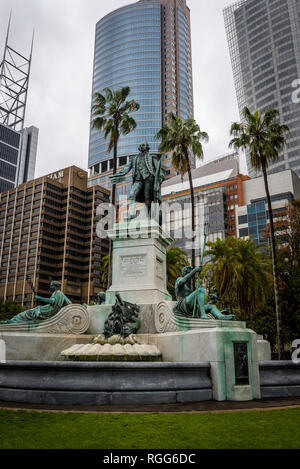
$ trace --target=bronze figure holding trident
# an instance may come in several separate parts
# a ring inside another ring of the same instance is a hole
[[[217,297],[214,295],[211,296],[211,300],[207,305],[205,302],[206,291],[204,288],[200,288],[200,279],[203,265],[206,243],[208,235],[208,225],[206,222],[204,229],[204,238],[200,266],[194,269],[189,266],[184,267],[182,271],[182,277],[178,278],[175,285],[175,290],[177,302],[176,306],[174,308],[174,314],[201,319],[210,319],[208,315],[210,313],[215,319],[222,320],[233,320],[235,319],[234,315],[225,314],[228,310],[221,311],[216,307]],[[192,289],[191,282],[192,278],[198,273],[198,277],[197,288],[194,292]]]

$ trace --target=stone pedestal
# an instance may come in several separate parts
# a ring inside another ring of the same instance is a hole
[[[85,306],[73,304],[71,304],[61,309],[56,315],[46,320],[11,324],[4,324],[0,325],[0,363],[1,361],[1,343],[6,352],[6,360],[43,361],[54,361],[61,360],[61,351],[66,348],[78,343],[87,343],[92,340],[91,336],[85,335],[90,328],[90,314]]]
[[[88,344],[92,342],[94,336],[90,335],[60,334],[56,333],[52,334],[48,333],[42,333],[10,332],[2,332],[0,335],[0,340],[5,343],[6,353],[5,357],[8,362],[13,361],[32,361],[47,362],[51,361],[56,362],[62,360],[61,353],[64,350],[76,344]]]
[[[189,318],[180,318],[173,315],[174,302],[163,301],[157,304],[140,304],[140,314],[141,326],[138,337],[141,342],[151,345],[156,345],[160,351],[164,362],[187,363],[200,363],[209,362],[213,391],[213,398],[218,401],[230,400],[239,401],[248,401],[260,398],[259,365],[260,360],[269,356],[267,348],[268,343],[264,341],[251,330],[247,329],[245,322],[233,321],[205,320]],[[91,318],[90,334],[103,333],[104,322],[108,316],[111,305],[88,307]],[[246,351],[247,356],[246,360],[248,367],[248,383],[241,383],[237,375],[235,367],[235,344],[242,344]]]
[[[211,368],[211,377],[213,385],[213,398],[218,401],[228,400],[239,401],[249,401],[255,399],[260,399],[259,366],[258,357],[258,345],[257,334],[251,330],[247,329],[245,322],[217,320],[206,320],[187,318],[181,318],[173,314],[174,302],[161,302],[156,308],[154,315],[155,328],[158,334],[149,336],[149,343],[157,345],[162,354],[164,361],[187,362],[210,362]],[[247,379],[243,383],[239,377],[238,363],[236,357],[236,344],[243,344],[245,356],[244,363],[247,363]]]
[[[125,301],[138,304],[156,304],[164,300],[172,300],[166,288],[167,283],[166,262],[166,249],[171,244],[172,240],[154,220],[149,220],[145,219],[141,220],[136,219],[131,221],[126,221],[115,225],[113,230],[108,231],[109,238],[113,240],[113,266],[112,287],[107,291],[106,300],[107,304],[115,304],[115,295],[118,291]]]
[[[219,401],[229,400],[236,401],[250,401],[254,399],[260,399],[259,366],[257,355],[257,346],[256,335],[253,331],[249,330],[244,327],[225,327],[225,324],[220,324],[219,327],[207,327],[202,329],[182,332],[177,332],[153,335],[148,336],[149,343],[157,346],[161,352],[163,357],[163,361],[170,362],[193,363],[209,362],[211,366],[211,376],[213,388],[213,399]],[[246,344],[248,356],[247,361],[249,373],[249,379],[248,383],[240,385],[236,380],[236,376],[234,350],[234,343],[241,343]]]

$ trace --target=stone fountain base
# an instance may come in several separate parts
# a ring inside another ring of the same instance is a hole
[[[118,344],[113,345],[109,344],[102,345],[98,344],[91,344],[83,345],[77,344],[62,352],[60,356],[71,361],[90,362],[153,362],[162,361],[162,355],[158,348],[154,345],[136,344],[132,345],[128,344],[124,345]]]
[[[115,405],[166,404],[207,401],[212,399],[212,385],[209,373],[210,369],[210,363],[187,364],[171,363],[124,363],[106,362],[102,363],[76,362],[23,362],[16,362],[0,363],[0,400],[12,402],[51,405]]]

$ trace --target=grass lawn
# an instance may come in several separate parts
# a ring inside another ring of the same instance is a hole
[[[0,449],[7,449],[276,449],[300,449],[300,408],[283,410],[196,414],[114,414],[44,413],[21,411],[0,410]]]

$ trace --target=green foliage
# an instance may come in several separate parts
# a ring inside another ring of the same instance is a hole
[[[300,415],[300,408],[265,411],[201,413],[158,414],[133,414],[85,413],[37,412],[0,410],[0,449],[145,449],[260,449],[299,449]],[[197,405],[190,404],[190,411],[197,410]]]
[[[276,315],[275,310],[274,295],[270,295],[265,304],[265,305],[254,313],[254,329],[256,333],[263,336],[265,340],[269,341],[274,354],[274,359],[278,359],[275,353],[276,339],[277,335],[276,324]]]
[[[109,142],[107,152],[109,153],[114,149],[113,164],[113,173],[117,173],[117,152],[118,142],[120,135],[127,135],[135,129],[137,124],[130,114],[140,109],[139,104],[133,100],[128,100],[130,93],[130,87],[124,87],[113,91],[109,88],[104,89],[102,94],[98,92],[94,94],[94,103],[92,107],[92,116],[93,114],[92,128],[104,132],[104,137],[109,138]],[[115,204],[116,196],[116,187],[114,184],[113,189],[112,203]]]
[[[4,321],[12,319],[14,316],[24,311],[24,308],[18,303],[10,301],[8,302],[4,302],[2,298],[0,298],[0,321]]]
[[[188,172],[190,167],[189,162],[189,154],[193,154],[197,159],[203,159],[203,150],[201,142],[207,142],[209,138],[207,132],[202,132],[194,119],[187,119],[185,122],[171,112],[169,118],[170,124],[163,127],[157,134],[157,139],[161,140],[160,151],[167,153],[172,152],[172,166],[183,176]]]
[[[282,214],[281,218],[277,219],[275,230],[277,241],[278,261],[278,265],[280,284],[281,312],[282,332],[283,341],[286,345],[290,345],[294,339],[300,339],[300,201],[294,201],[288,210],[286,214]]]
[[[300,201],[294,201],[287,211],[283,212],[282,216],[276,218],[275,231],[277,247],[279,287],[281,310],[281,324],[282,340],[285,350],[282,358],[291,359],[291,345],[294,340],[300,338]],[[272,291],[265,306],[255,314],[255,329],[259,334],[263,334],[267,340],[271,343],[273,350],[276,343],[276,324],[275,305],[273,292]]]
[[[187,253],[183,250],[179,248],[172,247],[167,250],[167,288],[172,297],[174,301],[176,300],[175,291],[175,283],[177,278],[181,277],[183,267],[189,265],[189,261]]]
[[[272,281],[271,268],[271,262],[264,249],[260,246],[256,246],[251,238],[250,239],[227,237],[223,242],[220,238],[215,242],[207,242],[208,248],[206,253],[210,258],[209,266],[213,274],[214,281],[218,294],[223,300],[225,304],[231,311],[235,310],[239,311],[241,316],[239,319],[250,320],[253,328],[254,324],[254,312],[265,305],[271,290]]]
[[[279,111],[271,109],[261,113],[257,110],[252,114],[246,106],[242,111],[243,117],[243,123],[232,123],[231,132],[233,138],[230,143],[230,146],[239,149],[249,150],[250,155],[251,165],[257,171],[261,170],[263,175],[267,201],[269,216],[271,248],[273,267],[274,294],[277,328],[277,347],[278,359],[281,359],[282,343],[280,320],[279,281],[276,246],[271,198],[269,188],[267,170],[269,164],[278,161],[279,155],[286,142],[286,135],[289,131],[288,127],[279,123]]]
[[[105,285],[107,285],[108,281],[109,262],[109,255],[107,255],[102,258],[102,262],[100,270],[101,280],[101,282]]]
[[[231,134],[233,138],[229,144],[236,149],[242,148],[250,151],[251,163],[252,167],[257,171],[267,169],[269,164],[277,161],[280,153],[286,141],[285,135],[289,130],[288,126],[278,123],[279,112],[273,109],[265,111],[262,115],[257,109],[253,115],[246,106],[242,112],[244,120],[242,123],[233,123],[231,127]]]
[[[252,328],[259,334],[263,335],[271,344],[274,354],[277,338],[276,315],[274,293],[272,286],[271,261],[268,248],[253,248],[250,240],[228,238],[224,241],[219,240],[215,243],[208,243],[209,249],[206,254],[213,255],[212,261],[205,265],[204,272],[205,283],[211,285],[216,284],[225,306],[234,309],[238,319],[250,319]],[[285,346],[284,358],[291,359],[290,347],[294,339],[300,338],[300,201],[294,201],[289,210],[276,219],[275,230],[277,246],[279,287],[281,310],[282,342]],[[237,257],[234,252],[236,243],[243,247]],[[239,288],[237,284],[241,278],[245,279]],[[253,278],[249,282],[249,275]],[[241,313],[236,312],[239,308]]]
[[[203,154],[202,141],[207,142],[209,138],[207,133],[200,130],[199,126],[194,119],[187,119],[185,122],[171,112],[169,115],[169,125],[164,126],[156,135],[156,140],[161,140],[160,151],[167,153],[172,152],[172,158],[171,163],[175,170],[179,172],[183,178],[186,173],[188,173],[190,187],[192,210],[192,229],[195,233],[195,215],[194,192],[190,161],[190,156],[192,155],[199,159],[203,159]],[[192,251],[192,266],[195,267],[195,248]]]
[[[103,89],[104,94],[97,92],[94,96],[94,103],[92,109],[94,119],[92,123],[92,128],[100,131],[103,130],[105,138],[109,137],[108,153],[110,153],[114,146],[115,142],[119,139],[120,135],[127,135],[136,128],[136,122],[129,114],[137,110],[141,107],[134,100],[128,101],[127,99],[130,93],[130,87],[124,87],[113,91],[108,88]]]

